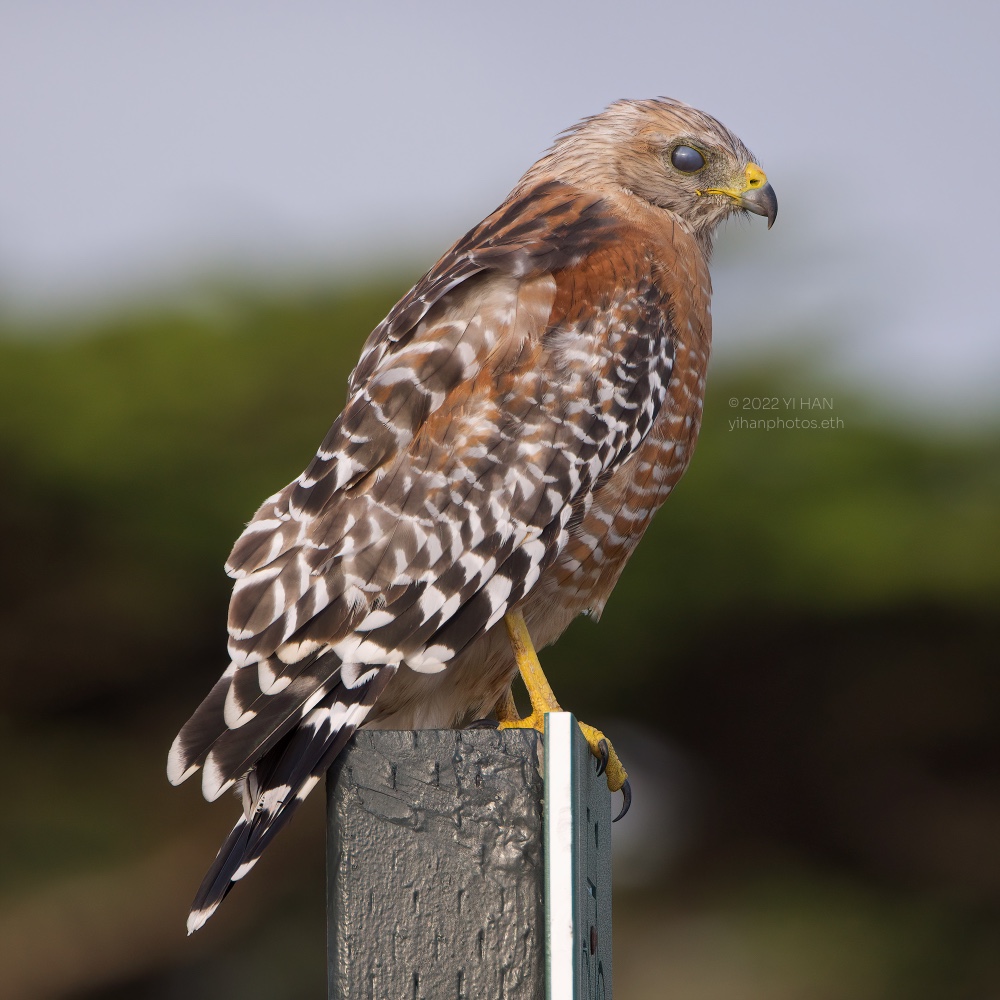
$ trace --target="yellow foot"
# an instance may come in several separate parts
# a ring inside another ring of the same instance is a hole
[[[626,814],[631,804],[631,791],[626,772],[613,746],[601,731],[584,723],[578,723],[592,753],[598,761],[598,774],[605,774],[610,792],[621,791],[623,795],[623,804],[615,822]],[[498,729],[533,729],[544,734],[544,713],[533,712],[521,720],[517,716],[502,718],[498,724]],[[555,711],[560,709],[549,709]]]
[[[505,616],[505,622],[518,667],[531,701],[532,712],[523,719],[519,718],[510,690],[506,691],[496,706],[499,729],[530,728],[544,733],[544,716],[546,712],[562,711],[543,673],[521,612],[515,609]],[[608,786],[612,792],[622,790],[624,800],[622,809],[615,821],[622,818],[631,804],[631,792],[626,773],[610,742],[601,731],[582,723],[578,723],[592,753],[599,762],[598,774],[606,773]]]
[[[498,729],[532,729],[544,734],[544,713],[533,712],[524,718],[517,717],[501,719],[498,724]]]
[[[591,751],[600,763],[598,773],[606,773],[608,786],[612,792],[620,790],[627,781],[627,773],[623,767],[619,758],[611,743],[600,730],[581,722],[579,726],[589,746]]]

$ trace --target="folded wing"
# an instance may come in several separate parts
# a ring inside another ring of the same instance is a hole
[[[201,888],[191,920],[199,927],[324,772],[399,667],[436,672],[494,625],[527,594],[566,543],[571,523],[584,515],[596,484],[627,458],[647,434],[664,399],[673,361],[669,304],[651,276],[640,243],[634,247],[602,203],[554,181],[518,196],[457,244],[373,332],[351,379],[349,401],[304,474],[264,503],[233,549],[226,568],[236,580],[229,614],[231,665],[174,741],[167,773],[176,784],[202,767],[204,795],[214,799],[237,780],[243,783],[245,812]]]

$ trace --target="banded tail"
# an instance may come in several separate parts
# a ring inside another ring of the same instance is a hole
[[[326,772],[357,728],[361,725],[396,668],[392,665],[364,668],[353,686],[346,686],[339,664],[333,677],[315,687],[319,695],[308,698],[301,711],[264,736],[252,716],[242,728],[227,729],[207,746],[198,734],[219,729],[210,725],[220,714],[233,673],[227,672],[178,735],[171,749],[167,776],[176,785],[202,767],[204,793],[211,800],[238,782],[242,792],[244,812],[222,846],[194,898],[187,923],[188,934],[200,929],[215,911],[232,887],[251,870],[265,849]],[[243,761],[257,759],[247,770]]]

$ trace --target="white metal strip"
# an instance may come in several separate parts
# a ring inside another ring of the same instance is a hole
[[[573,781],[574,755],[573,739],[576,723],[572,713],[562,712],[545,714],[545,800],[544,821],[546,889],[546,963],[548,1000],[574,1000],[575,958],[574,926],[576,914],[576,867],[574,853]]]

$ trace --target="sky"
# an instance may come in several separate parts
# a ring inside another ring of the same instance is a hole
[[[563,127],[621,97],[675,96],[719,117],[753,149],[778,194],[781,214],[773,230],[736,220],[722,232],[714,265],[716,362],[760,357],[776,345],[822,353],[830,373],[843,373],[928,418],[996,406],[1000,381],[1000,324],[995,293],[1000,200],[991,192],[999,161],[1000,5],[984,2],[765,2],[542,2],[381,4],[199,0],[0,1],[0,306],[28,312],[105,303],[219,272],[276,277],[300,273],[342,282],[370,267],[428,266],[455,238],[494,208]]]

